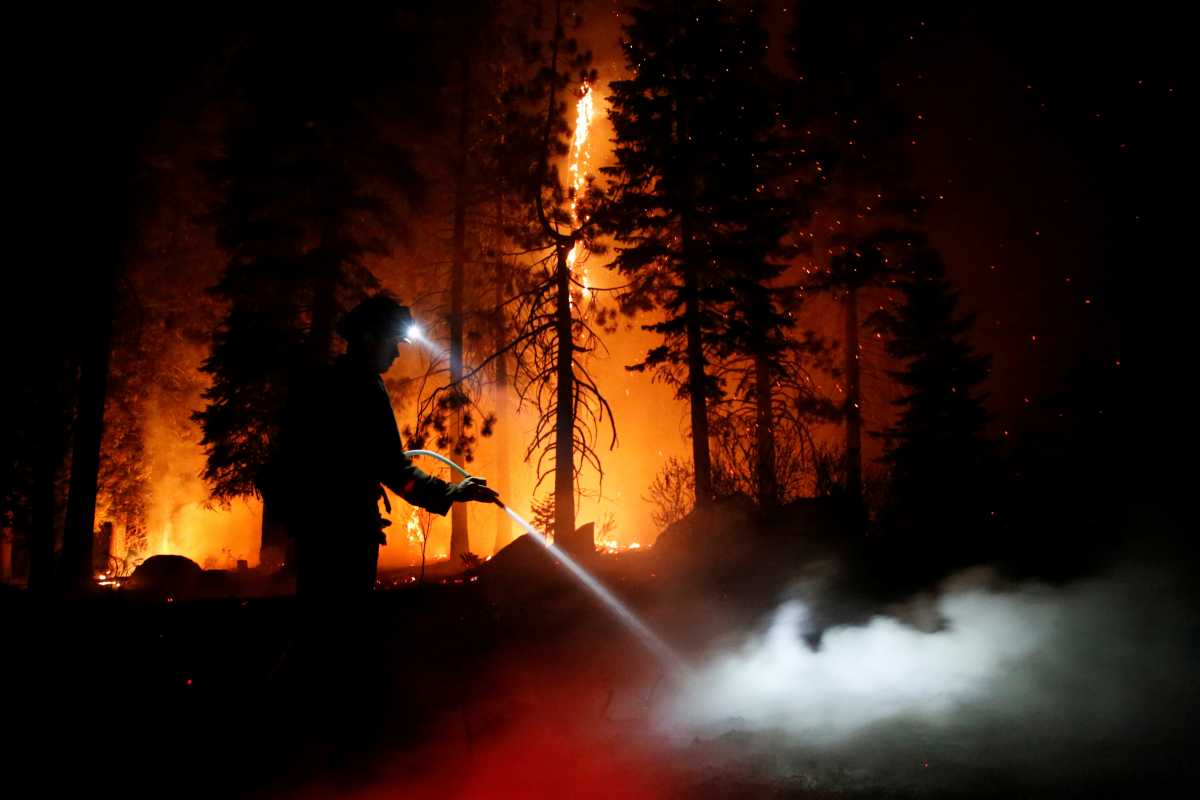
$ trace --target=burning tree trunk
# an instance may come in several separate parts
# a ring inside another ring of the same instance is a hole
[[[533,284],[521,296],[521,321],[514,345],[521,383],[518,388],[520,398],[532,400],[540,413],[533,440],[526,451],[527,458],[538,453],[538,481],[550,472],[541,468],[546,458],[553,458],[554,488],[554,535],[556,543],[570,550],[591,550],[595,545],[586,531],[576,535],[574,502],[577,461],[589,463],[599,471],[600,461],[590,441],[607,413],[611,427],[611,410],[577,353],[587,352],[598,340],[590,325],[582,302],[591,295],[585,281],[572,276],[578,258],[583,252],[583,228],[577,205],[585,187],[586,159],[580,161],[581,143],[585,145],[591,117],[591,76],[586,69],[590,56],[581,52],[563,34],[560,5],[556,3],[556,17],[546,89],[546,106],[536,182],[531,187],[537,230],[532,236],[532,249],[547,252],[539,263],[551,265],[540,274],[531,275]],[[571,163],[572,181],[569,209],[563,208],[559,178],[548,166],[552,147],[557,144],[555,134],[563,129],[557,91],[567,78],[559,72],[560,49],[567,42],[571,66],[585,73],[577,114],[575,143]],[[548,213],[543,195],[550,186],[556,203]]]

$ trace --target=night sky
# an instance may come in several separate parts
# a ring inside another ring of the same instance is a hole
[[[1186,291],[1174,291],[1187,230],[1189,144],[1184,121],[1191,89],[1182,66],[1187,47],[1176,12],[1164,3],[1115,6],[1019,2],[992,4],[915,3],[908,7],[912,22],[896,30],[891,51],[882,54],[883,69],[895,78],[890,93],[908,122],[916,181],[930,204],[925,223],[961,295],[963,310],[976,314],[974,340],[979,350],[993,356],[989,403],[997,432],[1039,429],[1058,424],[1037,407],[1077,384],[1084,391],[1099,382],[1108,392],[1092,398],[1096,407],[1129,422],[1111,446],[1139,462],[1171,463],[1179,456],[1176,447],[1144,432],[1135,420],[1158,412],[1154,392],[1182,361],[1189,302]],[[778,2],[764,5],[779,50],[802,4]],[[1155,493],[1167,470],[1149,479],[1144,472],[1129,475],[1130,488],[1147,479],[1146,491]]]

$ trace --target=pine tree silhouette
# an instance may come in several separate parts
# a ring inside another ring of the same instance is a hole
[[[625,312],[660,309],[666,318],[644,327],[662,338],[632,370],[650,370],[677,387],[690,406],[694,478],[698,506],[714,498],[710,413],[712,404],[723,395],[712,361],[736,352],[764,354],[768,373],[784,348],[778,334],[790,321],[769,285],[782,268],[770,258],[786,231],[790,210],[771,183],[779,175],[776,120],[765,63],[766,36],[752,10],[737,11],[715,1],[678,4],[642,4],[632,7],[623,42],[630,78],[612,83],[610,119],[614,127],[616,164],[602,169],[610,178],[611,200],[600,212],[604,227],[617,241],[614,265],[631,280],[622,301]]]
[[[904,368],[889,373],[906,391],[895,403],[901,411],[896,422],[878,433],[886,444],[882,461],[890,468],[891,496],[885,519],[888,527],[903,535],[914,553],[933,569],[968,561],[977,551],[976,544],[992,516],[988,500],[994,490],[993,446],[984,435],[988,417],[979,388],[989,374],[990,356],[976,354],[966,337],[974,317],[958,314],[958,296],[947,277],[938,253],[923,240],[911,241],[894,288],[903,294],[903,301],[893,309],[873,312],[867,323],[886,336],[888,354],[905,362]]]

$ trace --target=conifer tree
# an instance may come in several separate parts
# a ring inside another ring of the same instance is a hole
[[[612,83],[610,118],[614,126],[616,165],[602,169],[610,178],[610,201],[601,212],[604,229],[616,239],[614,266],[630,279],[630,287],[621,299],[626,313],[659,308],[665,319],[643,327],[660,335],[662,342],[632,369],[649,370],[676,386],[689,404],[696,503],[703,506],[714,498],[709,408],[723,393],[709,362],[728,346],[728,315],[735,300],[735,287],[766,286],[779,269],[766,258],[785,229],[765,183],[773,117],[759,88],[764,86],[766,36],[751,10],[738,12],[721,3],[705,1],[673,4],[642,3],[632,7],[622,42],[631,78]],[[780,309],[763,295],[757,300],[742,296],[742,306],[765,327],[782,321]]]
[[[221,198],[212,212],[218,242],[229,258],[222,278],[211,291],[229,308],[202,369],[213,378],[204,408],[197,412],[207,459],[204,475],[217,502],[258,493],[291,376],[295,371],[331,358],[335,347],[334,325],[338,315],[378,285],[366,259],[387,254],[395,232],[403,232],[404,208],[420,199],[423,186],[405,146],[388,133],[388,111],[421,105],[394,45],[402,34],[392,22],[400,17],[376,19],[367,11],[363,16],[347,15],[336,23],[299,13],[285,25],[258,31],[231,70],[241,91],[234,104],[223,156],[207,167]],[[415,62],[420,56],[419,40],[403,52]],[[264,531],[273,530],[271,508],[264,507]]]
[[[432,296],[444,297],[437,312],[445,320],[446,354],[433,371],[444,372],[449,383],[418,399],[417,423],[405,431],[411,445],[436,437],[437,446],[464,463],[473,462],[478,438],[497,430],[508,440],[507,415],[507,393],[511,378],[509,353],[502,352],[511,328],[511,310],[504,302],[513,295],[520,265],[508,253],[514,250],[511,227],[531,218],[527,198],[531,166],[538,161],[541,141],[537,134],[541,96],[531,96],[540,85],[542,8],[540,4],[471,2],[457,7],[438,22],[446,34],[459,40],[445,95],[444,134],[427,152],[422,165],[435,184],[434,213],[426,227],[449,232],[435,237],[436,252],[449,266],[448,275],[437,274]],[[457,504],[452,510],[451,558],[469,550],[467,508]],[[503,493],[507,480],[506,446],[498,443],[497,488]],[[498,543],[508,543],[510,518],[498,508]],[[486,413],[477,406],[489,383],[498,414]],[[493,353],[491,373],[472,372],[469,380],[467,365],[478,363]],[[444,197],[437,195],[436,184],[445,186]]]
[[[885,514],[889,528],[909,535],[910,544],[925,556],[930,565],[944,566],[963,560],[970,552],[971,538],[978,536],[990,517],[988,502],[994,477],[991,446],[983,432],[988,419],[980,389],[989,372],[990,357],[977,355],[966,338],[974,318],[958,313],[958,296],[946,276],[940,257],[926,242],[912,241],[895,287],[904,297],[894,309],[874,312],[867,322],[886,337],[888,354],[903,361],[904,368],[889,373],[906,391],[895,403],[900,411],[898,419],[880,433],[885,445],[883,460],[890,470],[890,502]]]
[[[890,272],[877,239],[892,231],[911,231],[924,205],[911,183],[910,142],[905,120],[888,89],[893,79],[884,68],[888,55],[918,24],[910,9],[899,7],[864,8],[845,4],[805,3],[798,7],[788,53],[800,87],[795,108],[802,109],[804,125],[813,133],[812,154],[817,163],[822,194],[818,216],[814,217],[813,240],[831,256],[809,288],[833,293],[841,302],[843,316],[842,373],[845,389],[842,410],[845,426],[845,492],[857,501],[862,499],[862,390],[860,330],[864,321],[858,303],[864,290],[887,284]]]

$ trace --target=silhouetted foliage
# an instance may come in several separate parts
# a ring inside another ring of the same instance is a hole
[[[886,337],[887,353],[905,363],[903,369],[889,373],[904,389],[904,396],[895,402],[900,411],[897,421],[880,432],[885,445],[883,460],[890,470],[890,496],[884,525],[905,535],[930,564],[960,563],[972,554],[995,509],[989,501],[997,495],[993,447],[983,433],[988,419],[979,389],[989,372],[990,357],[976,355],[966,337],[974,318],[957,314],[957,296],[946,276],[939,256],[925,241],[916,240],[899,257],[905,267],[895,285],[904,298],[893,310],[876,311],[867,322]]]
[[[716,1],[668,5],[647,3],[632,7],[622,42],[630,78],[612,83],[610,118],[614,127],[616,164],[601,170],[611,178],[611,197],[600,214],[604,227],[617,241],[614,264],[631,282],[620,298],[627,314],[660,308],[665,319],[642,327],[663,337],[632,370],[653,370],[657,378],[673,384],[690,405],[697,502],[706,503],[713,495],[709,421],[712,403],[722,397],[722,385],[708,363],[733,352],[767,358],[769,372],[779,367],[789,318],[770,282],[782,272],[782,263],[774,260],[796,207],[783,185],[790,152],[782,146],[782,117],[765,60],[767,38],[752,9],[737,10]]]
[[[860,293],[889,283],[891,269],[882,257],[879,240],[898,232],[909,232],[916,225],[925,204],[912,181],[911,136],[906,134],[906,120],[891,91],[895,79],[886,68],[888,59],[920,23],[909,7],[864,7],[842,4],[804,3],[797,11],[788,54],[798,78],[791,108],[800,115],[794,124],[801,124],[810,132],[809,151],[816,163],[820,201],[808,240],[827,256],[807,282],[808,290],[830,292],[841,300],[843,315],[841,412],[845,422],[843,473],[847,491],[859,497],[863,492],[862,437],[862,360]]]
[[[242,92],[228,128],[224,156],[209,165],[209,175],[222,193],[213,215],[219,242],[229,259],[222,279],[212,290],[229,308],[202,370],[213,377],[204,408],[195,414],[203,429],[207,461],[204,475],[218,501],[256,493],[255,480],[269,458],[290,375],[305,364],[329,359],[335,345],[332,325],[341,312],[378,285],[366,259],[386,254],[396,231],[403,231],[404,205],[419,200],[425,183],[414,171],[408,149],[391,136],[379,110],[393,107],[404,63],[392,62],[404,33],[386,13],[375,19],[311,17],[299,11],[277,30],[259,31],[232,68]]]
[[[686,516],[694,506],[694,479],[692,470],[688,462],[670,456],[660,469],[648,488],[648,493],[643,499],[652,505],[651,518],[659,532]]]
[[[553,541],[555,529],[555,499],[552,492],[540,500],[534,499],[531,506],[532,514],[532,526]]]

